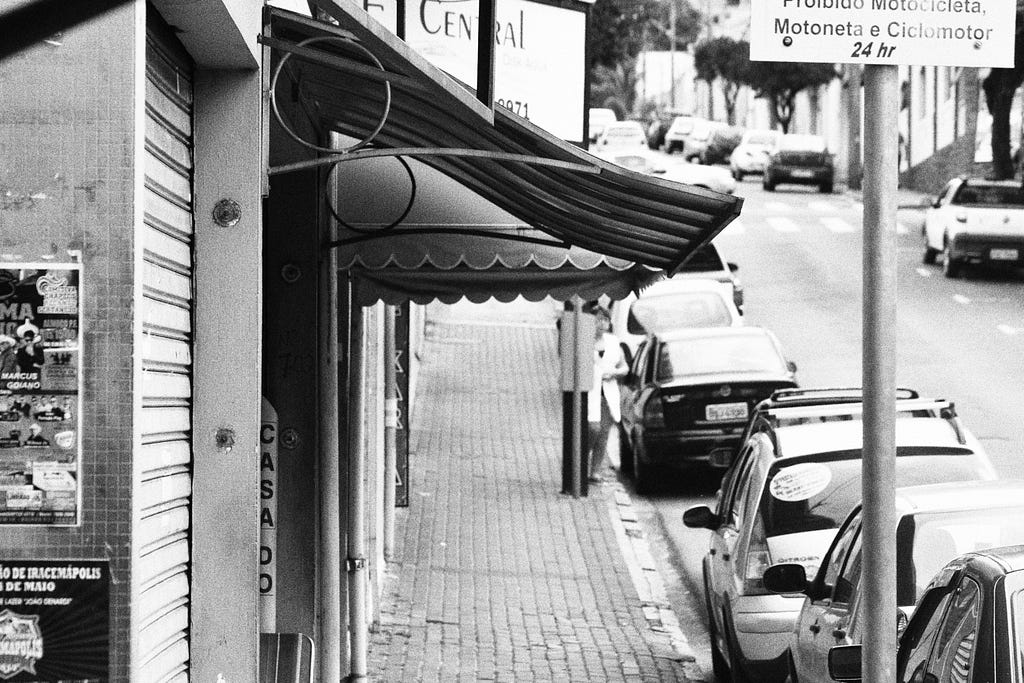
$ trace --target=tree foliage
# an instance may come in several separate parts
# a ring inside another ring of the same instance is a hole
[[[767,62],[751,62],[746,75],[746,84],[750,86],[758,96],[766,98],[783,132],[788,132],[794,109],[796,96],[803,90],[827,84],[837,76],[834,65],[817,63]]]
[[[751,66],[749,58],[749,43],[722,36],[701,41],[694,48],[693,52],[696,77],[707,82],[709,86],[719,79],[721,85],[727,116],[728,123],[733,124],[735,120],[735,108],[737,96],[741,86],[750,80],[748,76]]]
[[[594,67],[590,98],[591,106],[609,108],[615,111],[617,116],[621,119],[627,118],[633,113],[636,102],[638,78],[635,59],[627,59],[612,68],[599,64]]]
[[[991,177],[998,179],[1009,179],[1014,177],[1015,169],[1011,158],[1010,115],[1016,91],[1024,81],[1024,0],[1017,0],[1014,68],[992,68],[982,83],[987,107],[992,117],[991,142],[992,150],[992,166]]]

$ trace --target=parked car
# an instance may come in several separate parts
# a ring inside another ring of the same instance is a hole
[[[648,141],[648,145],[651,150],[659,150],[664,146],[666,134],[676,116],[668,114],[655,114],[647,126],[646,131]]]
[[[590,108],[588,114],[588,123],[589,139],[591,143],[595,142],[608,124],[618,120],[617,114],[612,109],[604,108]]]
[[[698,121],[694,125],[689,134],[685,136],[682,153],[685,160],[690,161],[700,161],[706,151],[714,132],[720,129],[726,128],[728,124],[712,121]]]
[[[746,131],[738,144],[729,157],[730,170],[737,181],[742,181],[745,174],[763,173],[767,164],[768,156],[781,134],[777,131],[759,129]]]
[[[647,149],[627,149],[615,147],[592,152],[598,157],[634,171],[647,174],[664,174],[666,167],[663,156]]]
[[[768,191],[774,191],[776,186],[784,183],[817,185],[821,193],[831,193],[833,189],[834,169],[832,156],[829,152],[824,138],[817,135],[786,134],[779,137],[774,148],[769,155],[762,181],[763,188]]]
[[[923,229],[924,243],[923,263],[933,265],[939,253],[943,253],[943,271],[947,277],[957,277],[965,265],[1016,267],[1024,265],[1024,193],[1018,180],[997,181],[962,177],[950,180],[926,212]]]
[[[648,150],[645,132],[639,121],[627,120],[608,123],[596,140],[594,149],[598,153],[613,149],[640,150],[645,152]]]
[[[665,179],[700,187],[725,194],[733,194],[736,188],[736,183],[730,173],[723,168],[690,163],[676,163],[665,167],[662,175]]]
[[[740,452],[727,469],[714,509],[700,505],[685,511],[685,526],[711,530],[710,547],[702,562],[714,670],[720,681],[783,681],[788,673],[788,652],[803,596],[773,594],[763,584],[764,571],[773,564],[799,563],[808,575],[814,575],[840,524],[860,499],[862,482],[863,403],[829,395],[834,390],[826,390],[821,405],[813,405],[814,391],[792,392],[793,400],[773,401],[785,407],[757,406],[747,426]],[[951,401],[920,398],[908,390],[896,402],[896,486],[993,479],[996,472],[981,445],[961,423]]]
[[[945,565],[930,583],[900,639],[894,680],[898,683],[929,682],[999,683],[1021,680],[1021,644],[1024,640],[1024,546],[1017,545],[964,554]],[[861,681],[861,644],[834,646],[829,654],[829,671],[834,681]]]
[[[675,279],[688,278],[710,278],[729,285],[733,293],[733,300],[738,310],[742,313],[744,309],[744,287],[738,274],[739,266],[733,262],[726,261],[717,247],[711,242],[694,251],[673,277]]]
[[[695,117],[686,115],[676,116],[665,135],[664,146],[664,151],[669,154],[683,151],[686,138],[692,131],[698,121],[706,121]]]
[[[710,138],[703,152],[698,159],[700,163],[705,165],[724,163],[728,161],[732,153],[738,145],[745,133],[745,128],[726,125],[713,130]]]
[[[697,329],[681,329],[648,335],[640,347],[621,386],[620,460],[624,471],[632,471],[637,489],[642,492],[650,490],[659,469],[669,465],[677,466],[706,462],[713,451],[736,449],[750,411],[756,403],[779,388],[796,386],[796,366],[786,358],[776,337],[768,330],[756,327],[722,327]]]
[[[647,334],[656,334],[680,328],[705,327],[735,327],[743,325],[743,319],[733,300],[731,287],[727,284],[709,279],[683,276],[656,281],[636,294],[631,293],[621,300],[613,302],[610,307],[612,331],[625,345],[627,352],[627,360],[631,361],[637,349]]]
[[[1024,481],[1002,480],[938,484],[896,489],[896,562],[898,622],[904,626],[934,575],[947,563],[967,551],[1024,543]],[[816,576],[809,582],[801,564],[774,565],[764,573],[764,587],[779,593],[804,593],[803,602],[794,632],[789,661],[790,678],[801,683],[829,683],[828,652],[835,645],[861,642],[864,625],[861,586],[862,511],[859,503],[850,514],[825,555]]]

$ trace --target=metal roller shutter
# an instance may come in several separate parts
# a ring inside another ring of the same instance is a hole
[[[156,682],[188,681],[189,651],[191,447],[193,311],[192,103],[192,68],[187,55],[167,28],[155,18],[148,22],[146,60],[144,223],[140,239],[143,252],[141,314],[143,333],[142,346],[141,414],[137,416],[143,443],[135,458],[137,488],[134,497],[135,560],[132,577],[132,599],[137,617],[133,629],[136,645],[132,660],[132,680]]]

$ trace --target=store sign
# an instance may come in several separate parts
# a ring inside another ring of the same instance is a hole
[[[270,402],[264,398],[262,404],[260,439],[260,499],[261,503],[260,520],[259,601],[260,622],[261,632],[276,632],[276,570],[278,498],[278,471],[279,461],[278,438],[278,415]]]
[[[0,525],[76,525],[80,523],[81,383],[81,289],[79,264],[0,263]]]
[[[109,563],[104,560],[0,560],[0,681],[47,683],[99,683],[109,681],[109,584]]]
[[[559,138],[579,142],[583,136],[586,15],[581,11],[521,0],[497,0],[495,26],[488,31],[495,43],[494,86],[495,104],[506,108]],[[476,85],[478,39],[484,34],[478,22],[479,0],[416,0],[406,2],[404,36],[406,43],[434,65],[471,87]],[[390,28],[397,21],[396,0],[364,0],[364,7],[371,16]]]
[[[1006,0],[753,0],[751,4],[750,41],[752,60],[763,61],[963,66],[978,67],[1012,67],[1014,62],[1015,4]]]

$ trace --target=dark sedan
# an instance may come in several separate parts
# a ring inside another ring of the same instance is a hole
[[[621,460],[624,471],[632,470],[638,491],[650,490],[660,467],[707,461],[712,452],[736,451],[749,415],[755,405],[778,389],[796,387],[795,364],[787,360],[776,337],[766,329],[754,327],[682,329],[648,336],[640,347],[622,384]]]
[[[969,683],[1021,681],[1021,644],[1024,640],[1024,546],[1010,546],[963,555],[942,568],[928,586],[914,614],[901,637],[897,657],[896,682],[961,681]],[[829,674],[837,681],[861,681],[861,645],[833,647],[829,654]]]
[[[834,172],[833,160],[823,137],[815,135],[786,134],[781,136],[769,156],[763,177],[763,188],[768,191],[774,191],[777,185],[785,183],[816,185],[823,194],[833,192]]]

